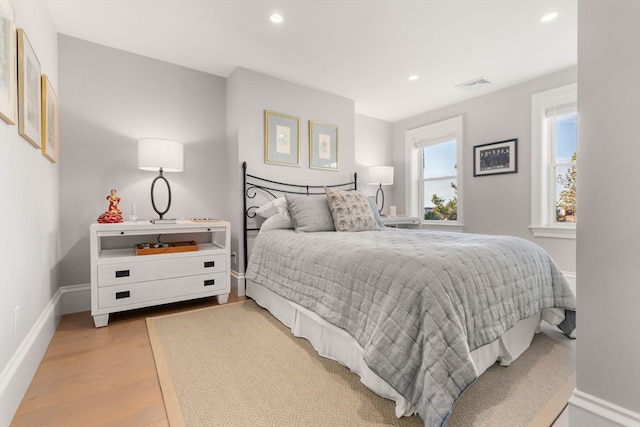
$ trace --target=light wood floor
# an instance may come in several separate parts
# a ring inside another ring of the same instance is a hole
[[[145,317],[159,315],[216,305],[216,298],[210,298],[112,314],[108,326],[104,328],[95,328],[89,312],[76,313],[63,317],[25,396],[12,422],[10,427],[101,427],[105,426],[124,427],[169,427],[146,327]],[[569,425],[565,410],[552,427],[565,427]],[[231,294],[229,302],[246,299]]]
[[[89,312],[77,313],[63,316],[55,334],[12,422],[10,427],[49,427],[98,426],[139,427],[143,426],[166,427],[168,423],[146,327],[145,317],[193,309],[217,304],[213,297],[198,300],[114,314],[110,316],[109,327],[95,328]],[[231,294],[229,301],[245,299]]]

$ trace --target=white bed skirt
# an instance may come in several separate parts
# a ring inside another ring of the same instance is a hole
[[[246,295],[255,300],[257,304],[265,308],[292,331],[293,335],[307,339],[321,356],[337,361],[359,376],[362,383],[375,393],[396,403],[396,417],[410,416],[416,413],[415,407],[372,371],[364,362],[362,348],[351,335],[344,330],[329,323],[313,312],[276,294],[256,283],[246,279]],[[507,366],[521,355],[529,346],[535,333],[539,331],[541,318],[552,324],[559,324],[564,318],[563,311],[556,309],[546,309],[542,312],[522,320],[509,330],[499,339],[473,351],[471,355],[478,376],[498,361],[502,366]]]

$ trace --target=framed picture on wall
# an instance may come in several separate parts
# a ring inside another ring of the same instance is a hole
[[[474,176],[480,176],[511,173],[517,173],[517,138],[474,146]]]
[[[265,110],[265,163],[293,166],[299,166],[300,162],[300,119],[294,116]]]
[[[53,163],[58,162],[59,127],[58,104],[57,95],[47,76],[42,74],[42,154]]]
[[[18,130],[20,135],[37,148],[41,147],[41,77],[40,64],[36,55],[23,29],[18,29],[17,35],[18,57]]]
[[[311,121],[309,121],[309,145],[310,167],[316,169],[338,170],[338,127],[333,125]]]
[[[14,14],[13,9],[9,0],[0,0],[0,118],[10,125],[15,124],[16,108],[17,75],[16,60],[17,55],[16,50],[16,32]]]

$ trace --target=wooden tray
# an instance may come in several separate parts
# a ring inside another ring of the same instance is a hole
[[[155,247],[159,244],[155,243],[143,244],[136,244],[135,247],[136,255],[146,255],[167,253],[171,253],[195,251],[199,250],[198,244],[194,241],[187,242],[181,242],[163,243],[161,247]]]

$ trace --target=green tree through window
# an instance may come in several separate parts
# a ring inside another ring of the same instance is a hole
[[[577,171],[576,166],[577,158],[577,154],[575,151],[571,158],[571,165],[565,173],[564,175],[561,174],[557,176],[557,182],[562,188],[559,195],[559,199],[557,203],[556,216],[556,220],[559,222],[576,222],[576,205]]]

